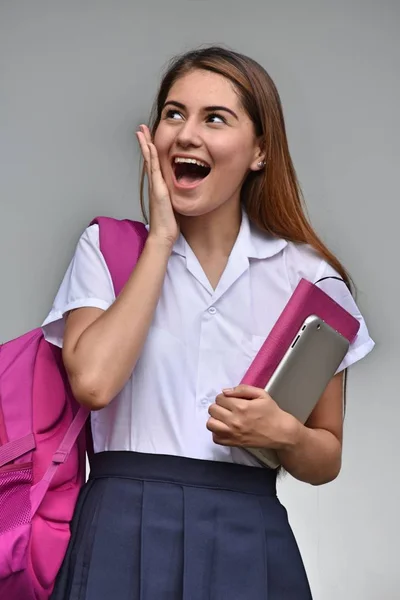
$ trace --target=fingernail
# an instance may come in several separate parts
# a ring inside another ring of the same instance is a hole
[[[233,388],[225,388],[221,391],[224,393],[228,393],[233,391]]]

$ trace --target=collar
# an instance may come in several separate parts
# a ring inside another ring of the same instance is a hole
[[[287,241],[282,238],[275,237],[258,229],[255,225],[251,224],[248,216],[244,208],[242,211],[242,218],[240,230],[234,246],[245,256],[249,258],[262,259],[268,258],[277,254],[287,245]],[[173,246],[172,252],[181,256],[186,257],[187,253],[187,242],[181,233]]]

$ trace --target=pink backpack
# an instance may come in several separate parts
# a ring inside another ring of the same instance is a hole
[[[64,557],[70,537],[70,524],[79,491],[85,480],[85,454],[86,444],[84,429],[89,411],[77,403],[72,396],[62,362],[60,349],[45,341],[41,329],[36,329],[0,347],[0,598],[6,600],[47,600],[53,590],[55,579]],[[110,270],[116,295],[120,292],[140,256],[147,234],[144,224],[101,217],[91,223],[98,223],[100,232],[100,247]]]

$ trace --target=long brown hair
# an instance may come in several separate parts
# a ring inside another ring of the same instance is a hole
[[[253,122],[256,134],[261,141],[265,155],[266,167],[261,171],[250,173],[244,183],[241,192],[241,199],[251,221],[263,231],[290,241],[309,244],[339,273],[350,288],[350,278],[343,266],[316,234],[308,219],[301,191],[289,150],[281,101],[275,84],[263,67],[254,60],[246,56],[218,46],[212,46],[188,52],[173,59],[162,79],[150,119],[150,127],[153,137],[160,122],[163,107],[172,86],[179,78],[196,69],[207,70],[223,76],[233,83],[244,108]],[[142,171],[141,186],[141,205],[143,214],[146,219],[146,212],[144,202],[144,171]]]

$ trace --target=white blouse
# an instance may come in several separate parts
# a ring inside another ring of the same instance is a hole
[[[273,326],[301,277],[314,282],[323,277],[338,274],[311,248],[266,235],[253,227],[244,212],[239,234],[217,288],[213,290],[196,257],[182,235],[177,239],[170,258],[161,294],[141,356],[124,388],[106,408],[92,413],[92,428],[95,451],[124,450],[181,456],[259,466],[245,450],[216,445],[206,427],[209,406],[222,389],[237,385]],[[111,276],[100,250],[98,225],[92,225],[83,233],[56,297],[50,313],[42,325],[46,339],[61,347],[63,342],[64,313],[82,307],[95,307],[106,310],[115,299]],[[374,345],[362,316],[345,284],[334,279],[328,279],[318,285],[359,320],[361,324],[358,336],[351,346],[339,370],[350,366],[371,351]]]

